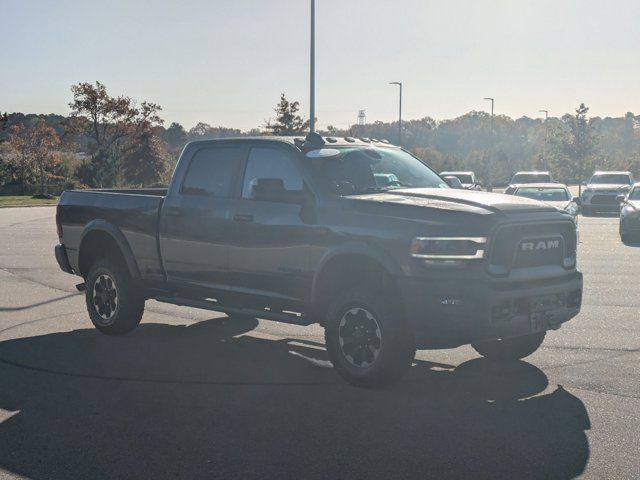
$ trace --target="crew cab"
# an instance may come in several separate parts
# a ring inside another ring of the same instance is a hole
[[[595,213],[618,213],[620,210],[620,197],[626,195],[629,191],[634,183],[633,174],[628,171],[596,171],[590,179],[582,193],[581,206],[583,215],[589,215]]]
[[[622,196],[621,202],[619,231],[622,243],[627,243],[640,240],[640,183],[635,183],[627,195]]]
[[[549,171],[521,171],[514,174],[508,186],[505,191],[506,194],[512,194],[514,189],[516,185],[536,183],[552,183],[553,181],[551,175]]]
[[[480,184],[477,180],[474,171],[445,171],[440,173],[440,176],[444,178],[450,176],[457,177],[461,184],[464,189],[473,190],[482,190],[482,186]]]
[[[301,325],[319,323],[324,326],[327,352],[338,373],[354,385],[371,386],[396,381],[411,364],[416,349],[455,347],[470,343],[483,356],[499,360],[522,358],[537,350],[548,329],[556,329],[579,313],[582,296],[582,276],[576,267],[576,229],[570,215],[536,200],[490,193],[450,189],[441,177],[408,152],[387,143],[365,139],[325,137],[312,133],[305,138],[265,137],[196,141],[185,146],[167,190],[75,190],[63,192],[56,210],[59,242],[54,251],[61,269],[81,277],[90,319],[99,331],[113,335],[125,334],[140,324],[146,299]]]

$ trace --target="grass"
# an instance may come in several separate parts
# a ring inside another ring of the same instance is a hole
[[[0,196],[0,206],[20,206],[37,205],[52,204],[56,204],[58,200],[57,198],[51,199],[35,199],[30,196]]]

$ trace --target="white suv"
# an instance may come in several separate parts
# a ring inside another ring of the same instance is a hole
[[[594,213],[618,213],[620,210],[620,196],[627,194],[634,183],[634,179],[632,173],[628,171],[597,171],[593,175],[583,191],[581,199],[581,208],[583,215],[588,215]]]

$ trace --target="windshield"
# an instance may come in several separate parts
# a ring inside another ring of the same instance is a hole
[[[448,175],[457,177],[459,179],[462,184],[469,184],[473,183],[473,179],[471,175],[465,174],[459,174],[455,173],[457,174],[448,174]]]
[[[570,199],[569,193],[563,188],[541,188],[530,187],[526,188],[520,188],[515,192],[515,196],[519,196],[533,199],[547,202],[566,201]]]
[[[629,194],[628,199],[631,200],[640,200],[640,187],[635,187]]]
[[[590,183],[595,184],[631,184],[630,176],[623,174],[603,174],[601,175],[594,175],[591,179]]]
[[[378,192],[399,188],[450,188],[447,184],[434,172],[416,158],[401,150],[390,148],[356,147],[339,148],[340,153],[335,156],[324,158],[310,158],[314,177],[321,187],[340,195],[353,195]]]
[[[514,184],[537,183],[544,183],[552,181],[549,174],[516,174],[513,178],[511,183]]]

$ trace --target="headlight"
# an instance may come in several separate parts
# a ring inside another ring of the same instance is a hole
[[[627,205],[622,208],[620,212],[621,216],[629,216],[634,215],[638,213],[637,209],[630,205]]]
[[[436,262],[441,262],[480,259],[484,257],[487,237],[417,237],[412,240],[410,248],[410,253],[412,257]]]
[[[575,202],[571,202],[566,206],[564,210],[568,213],[573,216],[576,216],[578,212],[578,206]]]

